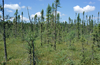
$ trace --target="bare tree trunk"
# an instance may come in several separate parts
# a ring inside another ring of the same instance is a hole
[[[15,29],[15,39],[17,36],[17,13],[16,15],[16,19],[15,26],[16,24]]]
[[[33,65],[36,65],[35,56],[34,48],[34,44],[32,40],[32,42],[33,52]]]
[[[21,28],[21,33],[22,41],[24,37],[23,33],[24,35],[23,26],[23,11],[22,13],[22,17]]]
[[[30,60],[30,65],[32,64],[32,57],[31,59],[32,55],[31,57],[32,51],[31,53],[31,49],[30,47],[29,52],[30,58],[29,56]]]
[[[6,42],[6,38],[5,31],[5,27],[4,16],[4,0],[2,0],[3,6],[3,16],[4,28],[3,38],[4,40],[4,45],[5,57],[6,63],[7,61],[7,53]]]
[[[32,55],[31,48],[31,43],[30,45],[29,41],[27,41],[28,43],[29,49],[29,53],[28,51],[29,55],[30,65],[32,64],[32,59],[31,56],[32,58],[31,53]]]
[[[41,47],[42,45],[42,22],[41,24]]]
[[[56,6],[55,13],[55,39],[54,48],[56,51],[56,20],[57,8],[57,3],[54,5]]]
[[[34,41],[32,39],[31,44],[32,42],[33,52],[33,65],[36,65],[35,58],[34,46]],[[31,30],[33,33],[33,27],[32,22],[30,18],[29,11],[28,12],[28,14],[31,25]],[[26,9],[28,10],[28,8]],[[30,61],[31,63],[31,60]]]

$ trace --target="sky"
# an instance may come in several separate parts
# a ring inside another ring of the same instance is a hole
[[[100,0],[60,0],[60,4],[61,8],[58,8],[57,11],[60,15],[60,21],[62,22],[67,21],[68,23],[68,19],[69,17],[74,20],[76,17],[75,18],[75,13],[80,13],[80,18],[82,18],[82,12],[85,11],[85,16],[88,15],[88,16],[92,15],[96,17],[95,18],[93,18],[97,20],[98,16],[98,12],[100,12],[100,6],[99,8],[100,4]],[[52,5],[52,2],[53,4],[55,0],[3,0],[5,1],[4,6],[5,15],[9,15],[8,14],[12,17],[14,17],[14,12],[15,14],[16,9],[18,9],[18,13],[20,16],[22,11],[23,13],[24,18],[23,19],[28,22],[29,22],[28,14],[27,12],[27,8],[28,6],[30,16],[31,18],[34,17],[35,14],[37,14],[39,18],[41,15],[40,13],[43,8],[44,12],[44,16],[46,17],[46,13],[48,4]],[[2,4],[2,0],[0,0],[0,4]],[[1,15],[2,15],[1,11],[0,14]],[[20,17],[22,17],[21,15]]]

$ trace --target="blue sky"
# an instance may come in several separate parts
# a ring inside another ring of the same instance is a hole
[[[82,18],[82,13],[83,11],[87,12],[85,13],[85,17],[86,15],[90,16],[88,15],[93,15],[95,16],[95,20],[96,18],[97,20],[98,12],[100,12],[100,6],[99,8],[100,4],[100,0],[60,0],[60,4],[61,8],[58,8],[58,13],[60,13],[60,20],[61,22],[66,21],[68,21],[68,17],[72,18],[70,19],[75,19],[75,15],[76,11],[78,13],[80,13],[80,17]],[[18,10],[18,12],[21,16],[21,12],[25,13],[24,14],[24,20],[28,21],[28,19],[27,8],[25,7],[29,7],[29,12],[31,17],[34,17],[35,13],[36,14],[39,16],[41,16],[40,13],[43,8],[44,10],[44,16],[46,16],[46,11],[48,4],[52,5],[52,2],[53,4],[55,0],[5,0],[5,15],[9,14],[10,16],[14,16],[14,14],[17,8]],[[0,4],[2,4],[2,0],[0,0]],[[1,11],[0,14],[1,16]]]

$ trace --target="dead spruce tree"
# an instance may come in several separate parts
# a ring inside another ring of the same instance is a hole
[[[29,46],[30,46],[30,50],[29,50],[30,52],[29,53],[31,55],[31,48],[33,48],[32,54],[33,53],[33,65],[36,65],[36,60],[35,61],[34,42],[37,35],[36,35],[36,32],[33,32],[33,25],[31,19],[30,19],[29,11],[28,11],[28,7],[27,6],[28,16],[29,16],[29,19],[31,24],[31,32],[30,31],[28,36],[28,40],[29,40],[30,44]],[[31,65],[31,60],[30,60],[30,65]],[[34,31],[35,31],[35,30]],[[32,47],[31,46],[32,46]]]
[[[5,24],[6,24],[4,20],[4,0],[2,0],[2,6],[0,6],[0,11],[2,11],[3,19],[3,34],[4,46],[5,58],[6,63],[7,61],[7,54],[6,41],[6,37]]]

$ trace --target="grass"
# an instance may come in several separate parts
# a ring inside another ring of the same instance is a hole
[[[82,58],[81,53],[82,55],[82,50],[81,46],[82,48],[81,42],[77,42],[73,43],[72,44],[71,48],[69,45],[69,41],[64,43],[58,44],[57,45],[57,49],[55,52],[54,48],[47,44],[43,44],[43,46],[41,46],[40,41],[40,39],[37,39],[35,42],[35,53],[37,65],[69,65],[73,64],[76,65],[80,65],[81,60]],[[15,38],[10,38],[8,39],[7,40],[7,48],[8,56],[8,60],[6,64],[7,65],[28,65],[29,63],[28,53],[27,48],[27,42],[23,41],[22,42],[20,38],[13,39]],[[90,40],[88,46],[85,41],[84,45],[85,49],[85,53],[86,59],[85,58],[86,64],[84,65],[91,65],[91,59],[90,61],[91,55],[91,46],[92,44]],[[3,64],[5,59],[4,58],[4,47],[2,39],[0,42],[0,63],[1,65]],[[99,58],[100,51],[96,46],[95,48],[96,52],[95,54],[95,58],[96,58],[93,62],[96,64],[94,65],[99,65],[100,57]]]

